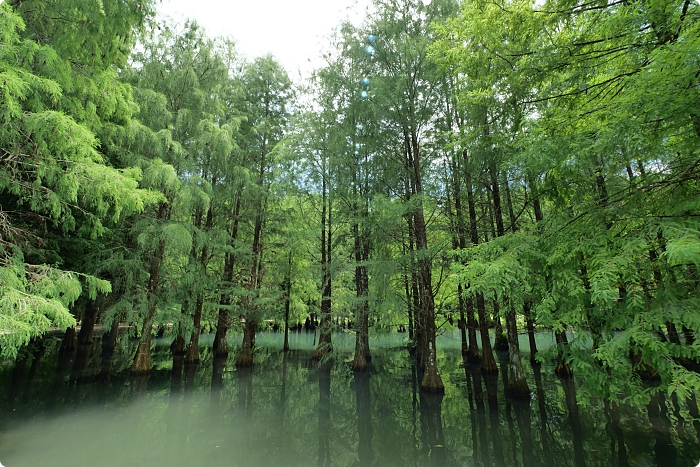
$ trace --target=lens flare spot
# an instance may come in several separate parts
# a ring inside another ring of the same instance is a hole
[[[374,54],[376,50],[373,46],[369,45],[365,48],[365,52],[370,55],[372,55]]]
[[[361,84],[365,85],[369,85],[370,83],[370,79],[366,77],[365,77],[361,79]]]
[[[368,35],[367,38],[370,43],[375,43],[377,39],[378,38],[374,35]]]
[[[368,92],[363,90],[361,93],[361,97],[363,98],[367,98],[368,96]]]

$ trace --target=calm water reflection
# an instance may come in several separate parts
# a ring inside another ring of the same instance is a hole
[[[438,341],[438,358],[446,390],[444,396],[419,393],[420,373],[408,356],[399,334],[373,341],[372,370],[357,375],[349,371],[347,360],[353,347],[351,335],[336,335],[334,344],[340,351],[336,359],[319,368],[312,362],[313,334],[292,334],[292,352],[282,353],[282,335],[261,333],[254,369],[243,371],[234,369],[235,352],[228,360],[214,360],[208,348],[212,340],[202,336],[202,363],[191,367],[170,356],[168,340],[159,340],[154,354],[155,372],[148,377],[130,378],[128,370],[133,349],[125,338],[115,353],[103,352],[98,343],[61,354],[58,339],[49,339],[26,350],[17,361],[0,364],[0,393],[5,400],[0,422],[0,460],[6,467],[41,466],[311,466],[465,466],[494,467],[695,466],[700,458],[700,418],[696,399],[682,400],[657,394],[646,407],[627,407],[591,399],[584,407],[577,405],[578,380],[559,380],[548,364],[531,366],[526,354],[524,360],[532,393],[530,400],[510,401],[504,398],[507,358],[499,358],[501,373],[486,377],[475,368],[463,365],[457,334],[444,336]]]

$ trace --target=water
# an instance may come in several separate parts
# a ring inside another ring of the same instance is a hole
[[[532,395],[528,401],[509,402],[503,396],[505,370],[492,380],[462,366],[457,333],[447,333],[438,340],[438,361],[445,386],[445,396],[421,395],[418,372],[405,351],[405,335],[396,333],[371,341],[373,356],[371,371],[354,377],[348,366],[355,340],[348,333],[333,336],[339,357],[320,371],[311,359],[314,346],[313,333],[290,333],[293,351],[283,354],[281,333],[260,333],[255,367],[243,372],[233,366],[235,355],[215,366],[210,353],[211,336],[202,336],[202,363],[194,370],[174,368],[168,349],[169,339],[157,340],[154,355],[155,370],[149,378],[132,379],[127,371],[135,343],[124,340],[112,361],[103,359],[98,343],[77,354],[59,356],[57,338],[47,340],[45,350],[16,363],[6,362],[0,366],[0,393],[6,398],[0,422],[0,462],[7,467],[64,466],[335,466],[576,466],[695,466],[700,458],[700,417],[692,417],[693,404],[659,396],[646,407],[614,407],[592,399],[583,408],[575,404],[578,381],[564,383],[554,376],[551,364],[532,369],[523,355]],[[540,347],[551,344],[550,336],[540,336]],[[502,369],[508,363],[501,355]],[[234,335],[232,346],[241,339]]]

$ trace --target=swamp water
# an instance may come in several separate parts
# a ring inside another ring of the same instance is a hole
[[[0,394],[4,401],[0,418],[0,461],[6,467],[73,467],[148,466],[152,467],[363,466],[468,466],[491,467],[695,466],[700,458],[700,421],[695,400],[681,401],[659,395],[646,407],[613,406],[594,399],[580,407],[576,403],[578,381],[559,381],[550,363],[531,368],[527,352],[522,356],[532,394],[529,400],[514,402],[503,397],[508,356],[501,355],[499,377],[486,378],[462,365],[458,333],[447,333],[438,339],[438,361],[445,388],[444,397],[419,393],[420,380],[403,342],[405,335],[394,334],[370,341],[373,359],[370,371],[354,376],[345,360],[338,358],[323,370],[312,363],[313,333],[290,333],[291,352],[282,352],[282,333],[259,333],[254,368],[242,371],[234,368],[236,336],[232,336],[229,361],[214,362],[210,353],[211,337],[201,336],[202,362],[195,368],[174,367],[166,339],[157,339],[153,355],[154,371],[149,377],[131,378],[128,371],[135,344],[125,339],[111,360],[103,356],[98,343],[67,355],[59,353],[59,338],[48,338],[41,347],[30,349],[16,362],[0,363]],[[334,335],[334,346],[347,361],[355,343],[349,334]],[[540,336],[542,348],[551,343],[546,336]]]

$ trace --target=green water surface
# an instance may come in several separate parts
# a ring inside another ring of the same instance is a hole
[[[237,336],[231,336],[232,353],[227,361],[214,362],[210,349],[212,336],[201,336],[202,362],[194,368],[174,364],[168,349],[170,339],[156,339],[153,375],[132,379],[128,370],[135,343],[125,338],[112,359],[102,354],[99,342],[70,354],[58,354],[59,338],[50,338],[41,346],[27,349],[18,361],[0,364],[0,394],[5,400],[0,418],[0,461],[5,467],[164,466],[240,467],[275,466],[553,466],[658,466],[691,467],[700,461],[700,424],[695,400],[680,400],[659,395],[645,407],[614,406],[599,400],[576,401],[581,381],[559,381],[549,362],[533,368],[526,352],[523,357],[532,397],[522,401],[508,401],[503,394],[508,355],[500,355],[500,375],[489,379],[463,365],[458,333],[446,333],[438,339],[438,362],[445,387],[445,396],[421,395],[419,373],[405,348],[405,335],[395,333],[371,341],[373,360],[369,371],[354,376],[348,364],[355,341],[350,333],[334,335],[335,358],[322,368],[312,361],[314,338],[313,332],[291,333],[291,352],[282,352],[282,333],[267,332],[258,334],[254,368],[243,371],[234,366]],[[540,348],[551,345],[550,335],[538,336]]]

